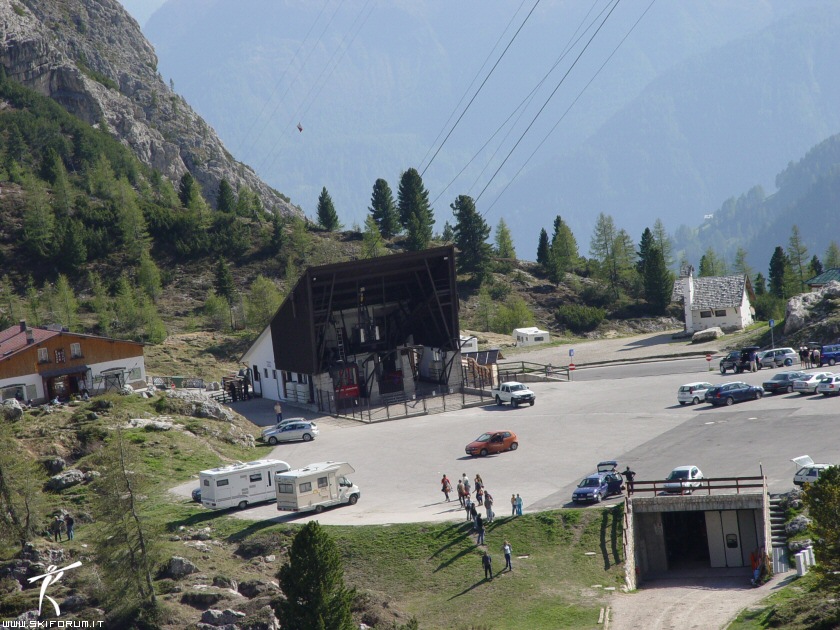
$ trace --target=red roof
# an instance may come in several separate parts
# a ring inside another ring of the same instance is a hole
[[[0,359],[4,358],[26,347],[27,343],[26,333],[20,329],[20,325],[16,325],[0,332]],[[60,334],[60,332],[38,328],[30,328],[35,344]]]

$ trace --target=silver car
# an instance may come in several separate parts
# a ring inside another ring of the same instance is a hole
[[[311,421],[304,421],[302,422],[284,423],[274,431],[269,433],[264,433],[264,437],[269,444],[273,445],[279,442],[297,441],[300,440],[307,442],[312,440],[318,435],[319,431],[315,422]]]
[[[792,348],[778,348],[765,351],[764,355],[761,359],[761,363],[762,367],[774,367],[791,366],[799,362],[799,354]]]
[[[803,395],[816,393],[818,386],[822,379],[833,375],[832,373],[824,372],[817,373],[809,374],[793,382],[793,391]]]

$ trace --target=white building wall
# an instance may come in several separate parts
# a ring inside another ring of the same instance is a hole
[[[97,377],[101,376],[102,372],[109,370],[122,369],[127,373],[126,378],[127,384],[137,384],[146,383],[146,376],[145,365],[143,356],[137,356],[93,364],[89,365],[90,373],[89,378],[94,381],[85,383],[92,392],[102,389],[102,385],[101,381],[97,382]]]
[[[695,322],[699,320],[699,312],[697,315],[697,320],[695,320],[693,308],[692,310],[694,293],[693,277],[691,273],[681,279],[684,304],[685,319],[686,331],[695,331],[703,329],[701,328],[695,328]]]
[[[252,371],[252,383],[255,393],[270,400],[286,400],[283,394],[282,373],[275,368],[271,327],[266,327],[260,335],[254,344],[242,358],[242,362]],[[253,378],[253,366],[257,366],[259,374],[259,382]]]
[[[46,398],[46,394],[44,390],[43,379],[37,374],[22,376],[17,376],[0,380],[0,390],[7,387],[14,385],[23,385],[26,389],[25,400],[37,400]],[[2,400],[2,392],[0,391],[0,400]]]

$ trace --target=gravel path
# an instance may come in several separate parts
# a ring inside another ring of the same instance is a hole
[[[777,577],[758,589],[749,585],[747,576],[664,579],[650,581],[637,591],[629,594],[617,593],[611,601],[610,629],[615,630],[708,630],[725,628],[742,610],[755,604],[787,584],[793,578],[791,572]]]

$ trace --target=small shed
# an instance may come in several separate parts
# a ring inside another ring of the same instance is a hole
[[[513,336],[516,342],[516,346],[522,347],[542,344],[550,342],[550,335],[548,331],[541,330],[536,327],[529,327],[527,328],[518,328],[513,330]]]

